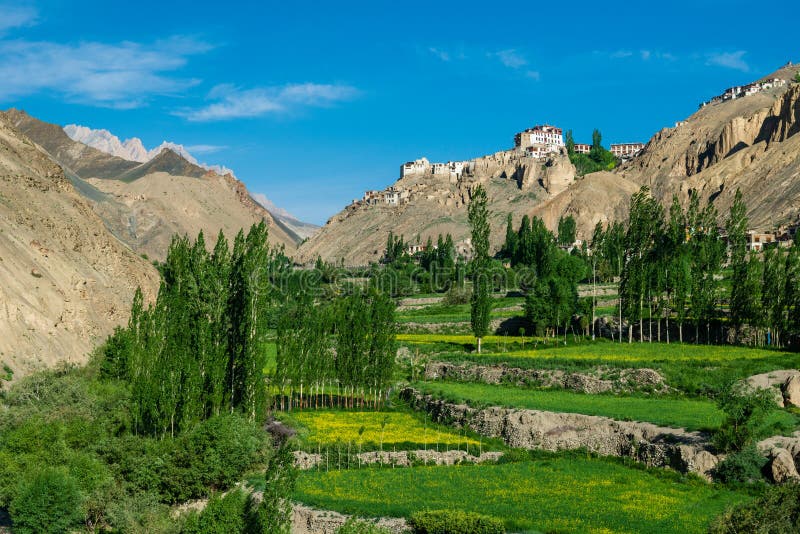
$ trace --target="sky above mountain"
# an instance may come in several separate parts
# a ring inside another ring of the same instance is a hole
[[[193,155],[232,168],[251,191],[265,193],[278,205],[309,222],[321,223],[365,190],[386,187],[398,177],[400,163],[425,155],[432,161],[467,159],[511,147],[515,132],[543,121],[573,130],[579,142],[590,142],[592,128],[601,129],[605,143],[639,141],[695,112],[698,103],[731,86],[752,81],[792,60],[800,61],[796,38],[800,15],[790,0],[771,1],[762,14],[753,2],[674,2],[631,7],[631,2],[493,4],[465,2],[239,2],[232,4],[192,1],[127,3],[0,0],[0,108],[18,107],[45,121],[107,129],[122,138],[138,137],[149,147],[168,139],[192,148]]]

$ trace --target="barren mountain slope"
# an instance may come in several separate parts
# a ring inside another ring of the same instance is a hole
[[[284,244],[290,254],[294,249],[294,242],[263,208],[254,206],[246,191],[235,189],[240,182],[210,172],[200,178],[181,176],[172,176],[162,172],[150,174],[131,182],[115,180],[89,179],[88,183],[124,207],[111,222],[116,228],[124,228],[125,240],[138,251],[156,259],[163,259],[173,235],[177,234],[195,237],[201,229],[209,246],[213,246],[220,228],[231,242],[238,231],[249,227],[263,218],[268,221],[270,242],[274,244]]]
[[[575,181],[575,171],[565,154],[555,155],[544,164],[517,151],[504,151],[475,160],[473,171],[458,178],[428,174],[401,178],[393,186],[410,193],[409,201],[398,206],[354,204],[336,215],[316,234],[299,248],[296,258],[307,263],[320,256],[327,261],[338,262],[342,260],[348,265],[361,265],[381,259],[389,232],[404,236],[406,243],[425,243],[430,236],[435,244],[438,234],[451,233],[457,246],[465,243],[470,233],[467,221],[467,207],[471,193],[479,183],[486,187],[490,203],[493,251],[499,249],[505,237],[506,216],[513,213],[514,225],[518,226],[523,215],[538,215],[554,230],[560,216],[566,212],[576,217],[581,237],[586,237],[598,220],[605,221],[626,211],[630,194],[638,188],[623,177],[601,172]]]
[[[800,186],[797,179],[800,166],[800,143],[796,135],[800,130],[800,85],[790,84],[752,95],[706,106],[675,128],[664,129],[653,137],[641,155],[616,171],[631,181],[651,186],[655,195],[667,204],[675,192],[683,202],[687,202],[690,189],[698,191],[702,199],[714,202],[723,219],[737,187],[741,189],[749,209],[751,226],[769,230],[781,224],[795,222],[800,214]],[[794,76],[791,69],[782,69],[767,78]]]
[[[164,260],[171,237],[177,233],[194,237],[203,229],[208,246],[213,248],[220,228],[231,241],[238,231],[264,219],[269,226],[271,244],[285,246],[288,254],[293,254],[298,238],[275,221],[268,211],[253,200],[243,183],[228,175],[221,176],[191,163],[167,148],[150,161],[143,163],[132,162],[109,155],[70,139],[59,126],[45,123],[21,111],[11,110],[5,113],[11,122],[49,153],[55,162],[61,165],[79,192],[87,198],[108,229],[137,252],[159,260]]]
[[[0,362],[10,366],[18,377],[38,367],[49,366],[63,360],[84,362],[90,350],[116,326],[127,320],[135,288],[140,285],[149,298],[157,290],[158,276],[155,268],[109,234],[90,206],[75,190],[58,166],[0,115]]]

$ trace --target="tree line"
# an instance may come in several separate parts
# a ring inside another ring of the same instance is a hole
[[[373,287],[361,288],[355,287],[347,294],[326,302],[301,294],[284,306],[277,324],[276,345],[276,366],[273,382],[279,393],[278,405],[280,409],[309,406],[318,407],[337,404],[352,408],[357,401],[362,407],[366,402],[377,408],[383,395],[389,388],[395,368],[395,303],[389,296]]]
[[[639,339],[662,339],[661,324],[665,325],[663,336],[670,341],[670,321],[677,327],[679,340],[683,341],[685,324],[693,325],[696,342],[742,342],[781,345],[792,335],[800,334],[800,251],[797,244],[788,249],[770,248],[760,254],[755,251],[747,252],[748,236],[747,209],[738,190],[723,229],[717,225],[718,215],[712,203],[702,207],[696,193],[691,193],[687,209],[683,208],[675,195],[668,212],[651,196],[648,188],[644,187],[631,198],[630,214],[625,236],[620,285],[620,318],[627,321],[627,338],[630,343],[634,336],[634,326],[638,325]],[[725,298],[725,286],[730,288],[729,297]],[[752,334],[742,338],[745,329]]]
[[[208,253],[202,232],[193,244],[187,237],[175,237],[170,245],[166,260],[160,267],[162,280],[155,303],[145,308],[140,290],[136,292],[128,326],[116,330],[107,343],[102,372],[107,376],[127,381],[130,385],[133,432],[163,436],[172,436],[202,420],[224,412],[240,412],[252,420],[260,420],[266,407],[267,388],[264,378],[266,346],[273,292],[269,277],[270,263],[281,260],[279,251],[268,247],[266,225],[262,222],[252,226],[246,236],[242,230],[236,235],[232,250],[221,231],[213,252]]]

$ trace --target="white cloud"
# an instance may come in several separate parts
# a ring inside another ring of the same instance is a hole
[[[0,36],[10,29],[30,26],[36,23],[38,16],[37,9],[27,6],[13,5],[2,3],[0,6]]]
[[[640,53],[641,59],[645,61],[649,60],[652,54],[651,51],[647,50],[641,50]]]
[[[618,50],[609,54],[610,58],[615,59],[624,59],[632,56],[633,54],[634,53],[628,50]]]
[[[447,62],[451,61],[451,57],[449,52],[439,49],[435,47],[429,47],[428,50],[429,52],[442,61]]]
[[[498,58],[501,63],[508,68],[519,69],[527,65],[528,63],[527,59],[515,49],[507,49],[496,52],[492,55]]]
[[[203,122],[255,117],[273,113],[283,113],[310,107],[327,107],[342,101],[350,100],[358,96],[359,92],[356,88],[348,85],[304,83],[244,90],[228,84],[216,86],[209,94],[209,99],[214,102],[203,108],[178,111],[175,114],[196,122]]]
[[[747,51],[739,50],[740,51],[708,54],[707,57],[706,65],[720,66],[721,67],[748,72],[750,68],[743,58]]]
[[[191,153],[202,154],[209,154],[218,152],[230,148],[225,145],[214,145],[200,144],[198,145],[190,145],[185,147],[187,151]]]
[[[209,44],[186,37],[173,37],[166,40],[145,44],[125,41],[118,44],[91,42],[68,44],[40,41],[14,40],[0,41],[0,101],[41,92],[48,92],[62,95],[71,101],[101,106],[120,108],[140,107],[153,94],[175,94],[196,84],[199,80],[173,77],[168,74],[184,67],[189,56],[205,52],[213,48]]]

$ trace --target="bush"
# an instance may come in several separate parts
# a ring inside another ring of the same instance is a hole
[[[378,526],[371,522],[354,518],[350,518],[341,526],[335,530],[335,534],[390,534],[389,530]]]
[[[10,505],[9,510],[15,534],[58,534],[72,530],[80,526],[84,516],[82,509],[83,502],[76,481],[62,470],[49,468],[28,475],[24,477],[17,492]]]
[[[187,517],[182,533],[187,534],[217,534],[240,533],[245,532],[249,507],[249,498],[242,490],[237,489],[222,497],[215,495],[210,499],[207,505],[199,514],[195,512]]]
[[[710,534],[764,533],[789,534],[800,532],[800,484],[793,483],[770,488],[763,497],[755,501],[730,509],[716,519],[709,528]]]
[[[729,455],[721,462],[716,467],[713,472],[713,476],[716,481],[731,484],[742,484],[754,482],[762,479],[762,470],[768,460],[760,454],[754,445],[750,445],[742,450]]]
[[[741,382],[724,388],[717,400],[718,407],[725,413],[725,419],[714,437],[715,446],[724,451],[740,451],[756,441],[764,431],[764,425],[768,416],[775,408],[775,404],[771,392],[764,389],[753,389]]]
[[[410,523],[415,533],[420,534],[501,534],[505,532],[504,524],[500,519],[476,513],[456,510],[419,511],[411,516]]]
[[[448,306],[453,305],[460,305],[470,303],[471,290],[463,287],[453,286],[445,294],[442,301],[443,304]]]

